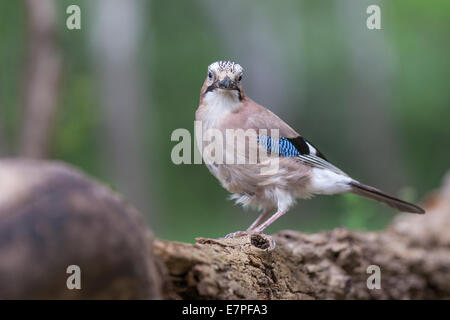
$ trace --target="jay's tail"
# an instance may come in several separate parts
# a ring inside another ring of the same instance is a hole
[[[407,212],[420,214],[424,214],[425,210],[415,205],[399,199],[393,196],[387,194],[373,187],[362,184],[356,181],[352,181],[348,184],[352,187],[351,192],[358,195],[378,201],[382,202],[393,208],[398,210],[402,212]]]

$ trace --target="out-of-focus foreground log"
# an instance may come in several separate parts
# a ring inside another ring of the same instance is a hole
[[[138,212],[117,195],[105,187],[88,179],[73,168],[60,163],[29,160],[12,160],[0,160],[0,298],[7,299],[77,299],[115,299],[160,298],[160,293],[155,262],[151,254],[152,237]],[[81,290],[74,289],[69,290],[66,284],[67,280],[72,273],[66,273],[69,265],[78,265],[81,271]]]
[[[106,188],[86,178],[75,170],[63,164],[12,159],[0,161],[0,298],[95,298],[252,299],[317,299],[450,298],[450,198],[450,176],[442,189],[431,196],[425,205],[427,215],[401,215],[383,232],[352,232],[342,229],[312,234],[305,234],[293,231],[282,231],[274,236],[278,246],[272,251],[267,251],[265,239],[256,235],[234,239],[214,239],[198,238],[194,244],[154,240],[143,224],[142,218],[136,210]],[[69,290],[66,286],[66,267],[73,264],[80,266],[82,273],[82,290]],[[381,289],[367,289],[368,265],[380,266],[381,274]]]

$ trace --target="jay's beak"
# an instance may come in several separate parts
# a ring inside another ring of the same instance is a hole
[[[224,80],[218,82],[217,84],[219,89],[224,89],[228,90],[237,89],[236,83],[230,80],[230,79],[227,75]]]

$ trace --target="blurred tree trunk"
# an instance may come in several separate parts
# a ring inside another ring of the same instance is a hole
[[[62,57],[56,43],[56,13],[55,2],[52,0],[27,0],[26,3],[28,22],[28,62],[25,74],[24,105],[24,113],[19,154],[23,156],[37,158],[45,158],[48,154],[49,142],[56,110],[60,76],[61,72]]]
[[[3,118],[2,114],[1,99],[0,102],[0,157],[5,155],[9,153],[8,152],[9,145],[7,145],[5,138],[5,134],[3,124]]]
[[[359,168],[365,172],[369,181],[376,185],[387,185],[393,188],[399,187],[407,181],[404,159],[402,159],[398,135],[394,125],[392,108],[389,97],[393,94],[391,89],[392,79],[391,69],[393,63],[383,26],[383,10],[381,18],[382,30],[369,30],[366,26],[366,20],[368,16],[366,9],[372,2],[367,1],[359,2],[349,0],[335,1],[338,18],[344,29],[347,40],[344,44],[347,48],[349,58],[348,63],[353,84],[350,88],[347,113],[349,139],[358,157],[354,159],[353,168]],[[377,150],[379,156],[373,157],[373,150]],[[389,175],[380,175],[379,172],[389,172]]]
[[[101,122],[102,151],[104,165],[106,170],[118,187],[148,218],[151,214],[150,202],[153,208],[155,199],[151,197],[150,182],[151,176],[149,175],[150,161],[146,161],[146,145],[142,142],[145,135],[143,113],[142,107],[150,108],[144,97],[142,82],[141,67],[137,61],[140,43],[142,13],[144,2],[136,0],[127,1],[113,0],[100,0],[92,3],[91,30],[93,54],[100,92]],[[151,216],[152,225],[157,225],[156,216]]]
[[[216,58],[234,60],[236,56],[236,62],[245,67],[245,78],[253,79],[245,83],[246,93],[261,103],[282,116],[288,112],[287,104],[290,96],[289,91],[292,86],[286,76],[289,72],[284,72],[289,66],[284,56],[285,52],[282,48],[282,44],[275,25],[277,21],[271,13],[267,14],[262,6],[255,6],[239,1],[215,1],[203,0],[202,4],[212,24],[219,35],[224,41],[227,53],[231,53],[231,56],[222,56]],[[283,11],[285,21],[289,17],[289,10]],[[295,91],[302,87],[297,80]],[[220,14],[216,14],[219,7]],[[296,64],[302,65],[298,60]],[[300,55],[297,60],[301,59]]]

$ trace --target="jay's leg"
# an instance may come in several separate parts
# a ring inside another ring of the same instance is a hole
[[[266,239],[269,245],[268,249],[273,250],[276,245],[275,241],[271,236],[263,234],[262,231],[285,213],[288,211],[286,210],[279,210],[263,223],[261,223],[264,219],[272,210],[267,210],[263,212],[247,230],[248,231],[238,231],[227,235],[225,238],[232,238],[250,234],[257,233],[261,236]]]
[[[271,209],[264,210],[259,216],[250,226],[247,230],[248,232],[253,231],[256,227],[260,225],[261,223],[268,215],[273,209],[274,208],[269,208]]]
[[[258,217],[250,226],[246,231],[237,231],[226,235],[225,238],[233,238],[241,236],[246,235],[253,232],[253,231],[268,215],[273,209],[274,208],[270,208],[263,211]]]
[[[256,233],[260,233],[271,224],[276,221],[276,220],[287,212],[287,210],[285,210],[277,209],[279,210],[263,223],[254,228],[252,231]]]
[[[275,240],[274,240],[272,236],[263,234],[262,231],[279,218],[287,212],[287,210],[285,210],[277,209],[279,210],[263,223],[258,225],[257,224],[256,222],[260,223],[259,222],[264,219],[263,215],[264,213],[259,217],[251,227],[254,225],[257,225],[250,230],[247,230],[248,233],[257,233],[261,235],[262,237],[266,239],[269,245],[268,249],[273,250],[276,246]],[[265,211],[265,215],[269,214]]]

